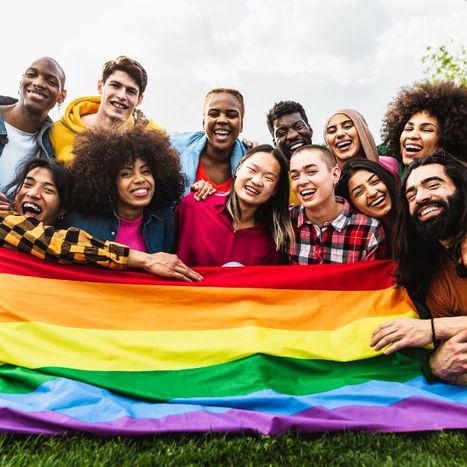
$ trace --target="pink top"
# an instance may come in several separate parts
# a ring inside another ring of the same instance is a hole
[[[144,215],[142,215],[136,219],[132,220],[127,220],[119,218],[119,222],[120,222],[115,241],[131,248],[132,249],[140,251],[147,252],[142,230],[143,223],[143,219]]]
[[[397,183],[400,181],[400,163],[393,157],[380,155],[379,158],[379,164],[389,172],[392,174]]]
[[[230,217],[226,211],[225,206],[227,195],[217,193],[202,201],[194,201],[193,192],[184,197],[175,212],[175,222],[177,254],[182,261],[189,266],[221,266],[230,262],[237,262],[243,265],[268,265],[281,264],[282,256],[276,249],[275,243],[262,226],[258,225],[252,228],[246,228],[235,231]]]

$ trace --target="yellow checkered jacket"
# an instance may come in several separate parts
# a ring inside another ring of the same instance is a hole
[[[46,226],[35,218],[22,216],[13,211],[0,211],[0,246],[10,247],[20,251],[29,253],[39,258],[59,263],[75,263],[96,265],[111,269],[126,269],[129,252],[129,248],[118,243],[96,239],[83,230],[72,227],[65,229],[57,229],[52,226]]]

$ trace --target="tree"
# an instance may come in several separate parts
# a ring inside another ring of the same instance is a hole
[[[422,58],[422,63],[427,64],[427,67],[424,72],[430,80],[449,80],[463,85],[467,85],[467,48],[461,45],[460,50],[452,52],[456,45],[451,38],[448,43],[435,47],[427,46],[425,55]]]

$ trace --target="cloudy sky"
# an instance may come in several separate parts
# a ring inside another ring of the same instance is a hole
[[[208,89],[221,86],[238,88],[245,97],[246,115],[243,135],[261,142],[270,142],[264,115],[277,100],[298,100],[305,108],[316,136],[314,142],[322,142],[322,126],[327,116],[342,107],[355,108],[365,115],[378,142],[381,120],[387,104],[400,88],[424,77],[421,59],[428,45],[439,45],[452,39],[456,45],[467,44],[467,2],[463,0],[175,0],[168,1],[124,0],[81,0],[74,2],[51,0],[41,3],[30,1],[2,0],[2,65],[0,94],[16,95],[21,74],[34,59],[46,55],[54,57],[66,70],[68,95],[66,104],[76,97],[94,94],[103,62],[123,54],[140,61],[149,73],[149,85],[140,109],[170,132],[201,129],[201,104]],[[56,108],[51,115],[56,120],[60,115]]]

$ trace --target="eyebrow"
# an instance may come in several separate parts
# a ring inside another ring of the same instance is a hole
[[[112,83],[117,84],[121,86],[127,88],[125,89],[130,89],[136,91],[138,94],[139,92],[138,88],[137,88],[133,86],[123,86],[125,85],[121,82],[115,79],[111,79],[110,81],[109,79],[109,83]]]
[[[40,183],[44,186],[48,186],[52,187],[56,189],[56,185],[54,183],[50,182],[37,182],[37,181],[34,177],[30,176],[26,176],[23,181],[23,183],[27,181],[36,183]]]
[[[307,170],[311,168],[317,168],[319,167],[315,164],[309,164],[304,166],[303,165],[302,170]],[[298,169],[293,169],[289,171],[292,173],[293,172],[297,172],[300,170]]]
[[[260,170],[261,168],[261,167],[253,162],[250,162],[250,165],[254,167],[255,169]],[[275,177],[276,176],[277,176],[274,172],[268,171],[264,173],[267,175],[271,175]]]
[[[445,183],[447,181],[442,178],[437,176],[431,176],[433,177],[429,177],[421,181],[420,184],[421,185],[423,186],[428,184],[433,181],[437,181]],[[407,188],[405,192],[406,194],[410,192],[415,191],[415,186],[410,186],[412,187]]]

